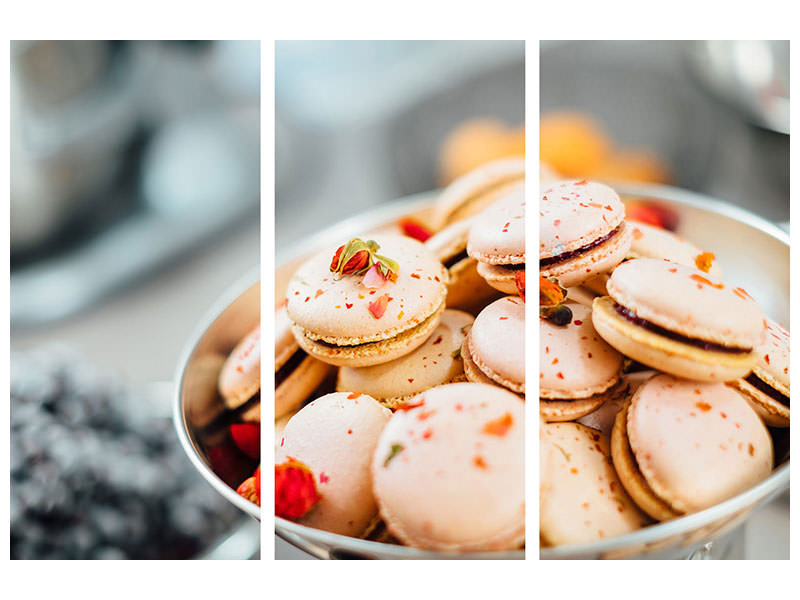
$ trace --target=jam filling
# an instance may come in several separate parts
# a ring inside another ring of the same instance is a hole
[[[744,379],[749,383],[756,388],[778,402],[787,407],[790,407],[790,398],[759,378],[755,373],[752,373]]]
[[[298,349],[290,358],[275,374],[275,386],[276,388],[286,380],[302,362],[306,358],[307,354],[302,349]]]
[[[469,257],[465,248],[463,251],[457,254],[449,259],[445,262],[443,264],[445,268],[450,269],[463,260],[465,260]]]
[[[621,230],[622,224],[608,234],[597,239],[575,250],[562,253],[552,257],[542,258],[539,260],[540,268],[567,261],[596,247],[605,242],[617,234]]]
[[[743,354],[751,352],[751,349],[726,346],[716,343],[684,336],[661,327],[651,322],[637,316],[634,312],[615,302],[614,306],[617,312],[629,321],[648,330],[676,341],[698,347],[705,350],[724,352],[735,354]]]

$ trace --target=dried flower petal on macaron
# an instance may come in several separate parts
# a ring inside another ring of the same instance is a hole
[[[377,254],[381,246],[373,240],[364,241],[359,238],[353,238],[345,244],[336,249],[329,270],[342,276],[353,274],[357,275],[367,272],[373,265],[377,265],[378,269],[383,276],[393,281],[396,280],[399,269],[398,263],[390,258]]]

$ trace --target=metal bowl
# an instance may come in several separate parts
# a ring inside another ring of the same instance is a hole
[[[239,473],[226,482],[213,470],[208,450],[225,430],[226,410],[217,391],[217,378],[223,362],[238,341],[248,333],[260,320],[260,294],[259,269],[255,268],[237,282],[218,300],[201,321],[185,347],[178,365],[175,377],[176,384],[173,409],[173,419],[180,442],[193,465],[209,484],[231,503],[255,519],[261,519],[261,508],[236,493],[235,486],[252,473],[253,465],[243,461]]]
[[[644,198],[668,207],[677,212],[680,219],[677,233],[716,255],[727,281],[746,288],[769,316],[788,326],[789,322],[789,236],[773,224],[738,207],[700,194],[665,186],[619,184],[615,187],[625,199]],[[635,558],[680,558],[698,554],[708,549],[711,542],[721,540],[745,521],[753,511],[789,488],[788,432],[784,431],[786,438],[786,457],[767,479],[745,492],[707,510],[642,529],[630,534],[590,544],[561,546],[541,549],[540,556],[544,559]],[[288,542],[317,558],[404,559],[524,559],[524,551],[453,555],[348,537],[312,528],[280,518],[275,518],[275,533]],[[345,238],[390,226],[399,218],[411,214],[424,215],[436,194],[431,192],[417,195],[396,201],[335,225],[277,253],[276,301],[283,297],[287,282],[298,266],[315,250]]]

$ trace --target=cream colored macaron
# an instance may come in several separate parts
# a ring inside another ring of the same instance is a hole
[[[637,505],[655,519],[664,520],[711,507],[748,489],[769,475],[773,466],[773,450],[771,438],[764,425],[743,397],[725,384],[692,381],[661,374],[648,380],[640,386],[627,406],[617,414],[613,431],[611,449],[614,465],[624,486]]]
[[[498,387],[469,383],[457,383],[434,388],[414,398],[409,409],[396,411],[382,433],[372,460],[372,480],[381,515],[389,531],[406,545],[443,552],[473,552],[517,549],[524,543],[525,525],[524,443],[524,403],[515,395]]]
[[[353,241],[342,240],[341,244],[326,249],[302,265],[291,279],[287,291],[287,312],[294,324],[293,332],[301,348],[320,361],[339,366],[368,366],[388,362],[409,353],[422,344],[437,326],[445,304],[447,271],[435,256],[421,243],[408,237],[387,234],[378,236],[372,241],[376,257],[385,257],[396,264],[398,272],[382,283],[367,272],[344,273],[332,272],[331,264],[340,248]]]
[[[627,356],[650,367],[681,377],[703,381],[730,381],[747,375],[757,360],[756,347],[760,341],[765,324],[760,308],[745,291],[709,278],[705,273],[686,266],[662,260],[643,258],[627,261],[616,268],[607,284],[609,296],[594,299],[592,320],[597,331],[608,343]]]
[[[519,185],[497,201],[474,219],[470,228],[467,246],[468,255],[478,261],[477,270],[490,286],[507,294],[518,294],[517,274],[525,269],[526,252],[525,241],[525,204],[524,185]]]
[[[728,384],[742,393],[767,426],[775,427],[789,427],[790,423],[789,332],[772,320],[767,319],[767,327],[764,340],[757,350],[758,359],[751,373],[746,377],[732,382]]]
[[[464,368],[467,379],[472,382],[501,386],[519,394],[525,395],[525,304],[519,297],[507,296],[496,301],[483,309],[476,319],[463,344],[461,354],[464,360]]]
[[[646,525],[649,521],[627,494],[610,462],[609,437],[576,422],[542,424],[543,478],[540,483],[540,537],[544,545],[581,544],[629,533]]]
[[[292,332],[292,324],[283,305],[275,310],[275,420],[298,409],[311,395],[324,380],[332,370],[331,366],[308,355],[300,347]]]
[[[388,407],[393,409],[420,393],[436,386],[465,380],[461,351],[461,346],[475,318],[465,312],[447,309],[443,313],[440,323],[423,345],[406,355],[387,363],[366,367],[343,367],[339,370],[336,387],[338,392],[360,392],[369,395]]]
[[[447,307],[464,310],[475,315],[491,301],[501,296],[500,292],[489,285],[485,279],[478,273],[476,259],[469,256],[467,252],[467,240],[474,217],[456,222],[448,226],[427,240],[425,244],[443,264],[448,272],[448,279],[446,303]]]
[[[353,537],[360,537],[366,533],[377,516],[377,507],[372,489],[370,463],[381,432],[391,416],[391,412],[369,396],[358,394],[332,393],[312,401],[291,418],[284,428],[276,455],[276,465],[291,459],[299,461],[308,467],[313,474],[320,499],[310,512],[299,520],[302,524]]]
[[[261,336],[260,325],[257,325],[235,346],[221,368],[218,380],[218,388],[226,406],[230,409],[240,411],[240,418],[246,422],[260,422],[260,382]]]
[[[431,220],[434,230],[438,231],[451,224],[478,214],[506,195],[510,189],[525,181],[525,158],[503,158],[486,163],[453,181],[442,193],[435,203]]]
[[[621,376],[623,365],[623,356],[603,340],[595,330],[591,318],[591,308],[568,300],[565,304],[572,310],[572,320],[566,325],[557,325],[546,319],[539,319],[540,371],[539,383],[540,413],[546,422],[571,421],[595,411],[613,396],[615,388]]]

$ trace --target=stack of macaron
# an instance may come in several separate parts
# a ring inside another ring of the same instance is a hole
[[[276,467],[276,515],[306,525],[345,535],[451,553],[517,550],[524,546],[524,263],[524,160],[506,159],[484,165],[453,182],[440,196],[423,224],[433,236],[399,235],[389,228],[338,241],[305,261],[288,281],[285,303],[276,313],[276,395]]]
[[[663,229],[628,220],[622,202],[611,187],[587,181],[562,181],[542,186],[540,201],[540,398],[542,465],[540,530],[542,545],[583,543],[632,531],[646,525],[703,510],[742,492],[769,475],[773,467],[773,442],[767,427],[786,427],[789,423],[788,331],[766,319],[752,297],[743,289],[723,282],[715,256]]]

